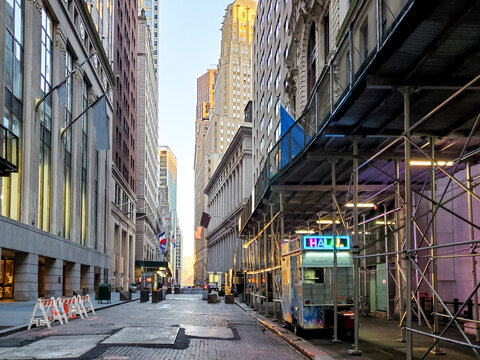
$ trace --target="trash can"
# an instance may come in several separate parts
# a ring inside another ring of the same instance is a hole
[[[160,291],[152,291],[152,303],[158,303],[161,299],[161,295]]]
[[[101,284],[99,284],[98,291],[98,297],[97,302],[101,302],[106,301],[110,303],[111,301],[111,295],[110,288],[109,284],[105,283]]]
[[[149,300],[149,290],[141,290],[140,297],[140,302],[148,302]]]

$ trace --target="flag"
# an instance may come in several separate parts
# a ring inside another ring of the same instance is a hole
[[[175,238],[173,234],[171,237],[171,243],[175,245]]]
[[[165,232],[163,232],[158,235],[159,242],[159,246],[163,254],[165,252],[166,248],[167,241],[165,236]]]
[[[96,135],[96,150],[108,150],[110,146],[109,143],[109,128],[107,115],[106,108],[106,95],[102,95],[102,96],[92,108],[93,114],[93,122],[95,127]]]
[[[202,227],[200,226],[196,226],[195,229],[195,239],[199,239],[198,240],[202,239]]]
[[[66,79],[57,89],[57,93],[59,106],[64,107],[67,105],[67,81]]]
[[[167,214],[162,217],[162,223],[164,228],[168,227],[170,224],[170,214]]]

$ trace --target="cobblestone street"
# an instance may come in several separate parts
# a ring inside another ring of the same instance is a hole
[[[57,323],[53,325],[51,330],[44,328],[35,328],[0,338],[0,359],[61,359],[65,358],[118,360],[135,359],[294,359],[303,359],[302,355],[296,352],[270,332],[266,330],[239,307],[223,303],[211,304],[201,300],[201,295],[185,295],[168,295],[167,299],[157,304],[133,302],[98,311],[96,315],[90,314],[86,320],[76,319],[62,326]]]

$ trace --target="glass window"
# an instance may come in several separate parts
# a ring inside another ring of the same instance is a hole
[[[63,216],[64,214],[63,225],[63,236],[68,239],[70,239],[70,230],[71,208],[71,172],[72,134],[72,129],[70,127],[64,135],[64,149],[65,153],[64,160],[64,180],[63,199],[64,209]],[[72,99],[73,95],[72,80],[70,76],[64,86],[66,86],[66,94],[67,98],[65,100],[66,103],[65,108],[66,119],[65,121],[67,125],[71,123],[72,119]],[[65,76],[69,75],[72,70],[72,56],[68,50],[66,53]],[[62,103],[62,99],[58,100]]]
[[[48,232],[50,229],[50,216],[51,172],[51,128],[52,110],[51,95],[41,105],[38,110],[40,114],[40,138],[39,161],[39,178],[38,201],[38,228]],[[50,91],[52,82],[52,52],[53,44],[52,40],[53,30],[53,25],[51,17],[44,6],[42,9],[41,34],[41,62],[40,88],[44,95]]]
[[[306,284],[320,284],[325,282],[324,275],[324,269],[322,268],[304,268],[304,277],[303,282]]]
[[[0,125],[6,128],[19,137],[18,142],[18,151],[20,152],[22,148],[21,128],[23,116],[23,14],[21,0],[7,0],[5,3],[5,14],[4,16],[6,29],[5,34],[5,42],[4,73],[5,99],[3,117],[0,117]],[[21,153],[16,153],[17,149],[13,141],[6,145],[13,159],[18,158],[18,172],[10,174],[10,176],[2,178],[0,192],[0,214],[15,220],[20,220],[21,180]],[[3,150],[0,148],[0,157],[3,157]]]

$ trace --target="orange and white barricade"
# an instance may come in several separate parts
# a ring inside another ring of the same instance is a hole
[[[57,305],[61,315],[64,320],[66,324],[68,324],[69,312],[67,301],[72,300],[67,298],[65,299],[60,298],[62,297],[58,297],[57,300]]]
[[[79,314],[82,319],[84,318],[84,314],[86,315],[85,309],[84,309],[79,296],[74,296],[71,298],[67,298],[62,300],[65,313],[67,314],[68,318],[77,318],[77,314],[78,316]]]
[[[49,299],[37,299],[30,321],[28,326],[28,330],[30,330],[31,326],[35,324],[38,327],[46,324],[49,329],[52,328],[50,324],[57,320],[63,325],[62,315],[58,307],[57,301],[53,297]],[[37,311],[41,311],[41,314],[38,318]]]
[[[95,311],[92,304],[90,296],[88,294],[84,296],[78,296],[79,300],[82,304],[83,308],[85,311],[85,315],[88,317],[87,313],[90,311],[95,315],[96,315]]]

